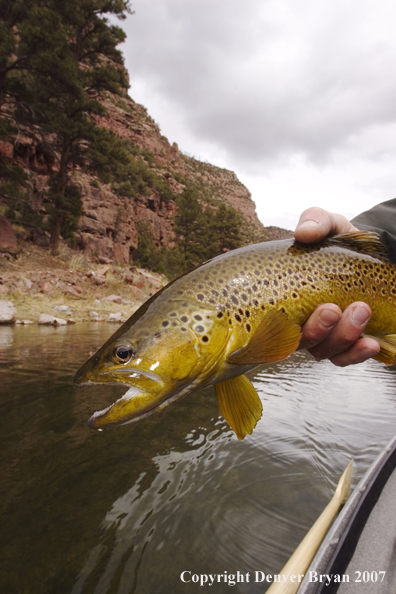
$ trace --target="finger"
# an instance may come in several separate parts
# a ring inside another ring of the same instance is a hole
[[[364,337],[355,342],[351,347],[342,353],[331,358],[330,360],[334,365],[342,367],[353,364],[361,363],[377,354],[380,350],[380,344],[373,339]]]
[[[316,242],[324,239],[327,235],[355,231],[359,230],[342,215],[330,213],[318,207],[311,207],[302,213],[294,234],[297,240],[305,243]]]
[[[365,328],[371,316],[371,310],[369,306],[362,302],[356,302],[347,307],[344,312],[341,319],[327,338],[317,345],[310,349],[311,354],[318,360],[326,358],[332,358],[337,355],[344,352],[348,349],[359,339]]]
[[[309,349],[321,342],[327,337],[342,317],[342,310],[336,305],[331,303],[318,306],[302,328],[302,336],[299,348],[302,349]]]

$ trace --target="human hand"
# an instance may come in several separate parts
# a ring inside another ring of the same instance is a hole
[[[337,366],[345,366],[362,362],[378,353],[380,349],[379,344],[372,338],[360,338],[371,316],[371,308],[363,302],[355,302],[347,307],[344,312],[335,304],[321,304],[313,313],[302,328],[302,337],[299,348],[306,348],[318,360],[327,358]],[[308,209],[302,213],[294,235],[297,240],[306,243],[317,242],[331,234],[358,231],[346,218],[341,215],[329,213],[320,208],[314,207]]]

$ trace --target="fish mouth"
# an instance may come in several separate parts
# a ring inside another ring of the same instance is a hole
[[[131,386],[122,397],[108,407],[93,414],[88,421],[88,426],[99,431],[115,426],[126,425],[146,418],[154,414],[167,406],[173,402],[180,399],[188,394],[191,390],[190,386],[184,386],[175,393],[171,394],[167,397],[153,397],[150,393],[146,393],[136,386]],[[138,406],[133,406],[135,402]]]

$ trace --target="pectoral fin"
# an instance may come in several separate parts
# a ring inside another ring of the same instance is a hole
[[[379,353],[372,358],[387,365],[394,365],[396,362],[396,336],[394,333],[393,335],[375,336],[364,333],[364,336],[372,338],[377,341],[380,345],[381,349]]]
[[[254,387],[250,381],[246,376],[242,375],[235,378],[220,382],[215,385],[218,404],[221,413],[225,419],[237,435],[238,439],[242,440],[247,434],[251,434],[254,428],[262,415],[262,403]]]
[[[272,363],[282,360],[295,351],[299,344],[301,337],[301,327],[292,320],[290,320],[285,312],[281,310],[270,309],[266,314],[252,337],[246,345],[230,354],[227,359],[228,362],[234,364],[251,364]]]

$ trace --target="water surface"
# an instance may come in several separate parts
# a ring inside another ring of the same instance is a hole
[[[328,502],[341,474],[352,456],[356,463],[355,484],[396,430],[396,371],[374,361],[340,370],[326,362],[316,363],[306,352],[299,352],[280,364],[264,366],[250,376],[263,401],[264,415],[253,434],[240,443],[219,414],[212,388],[201,391],[140,422],[99,433],[89,429],[86,422],[93,411],[103,408],[122,394],[126,388],[105,386],[78,389],[71,381],[76,370],[108,337],[115,328],[106,324],[82,324],[65,327],[0,327],[0,470],[1,476],[0,591],[9,594],[186,594],[209,590],[193,583],[183,583],[179,577],[184,570],[196,574],[250,573],[250,583],[237,583],[231,591],[252,594],[265,591],[264,584],[253,582],[254,572],[277,573]],[[209,589],[216,594],[231,592],[228,583],[217,583]]]

